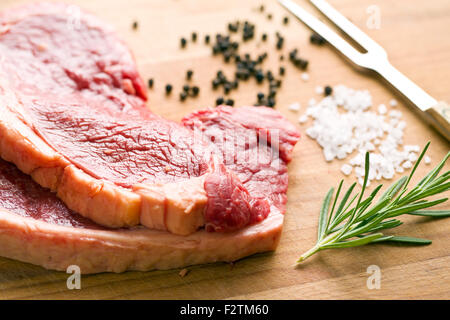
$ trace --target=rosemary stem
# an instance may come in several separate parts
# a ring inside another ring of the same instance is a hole
[[[312,255],[316,253],[321,250],[322,246],[327,244],[328,243],[333,241],[339,235],[337,234],[331,234],[324,238],[320,241],[313,247],[300,256],[300,257],[297,262],[299,263],[302,262]]]
[[[316,253],[320,250],[320,244],[319,246],[318,244],[313,247],[300,256],[300,257],[297,262],[299,263],[304,261],[305,260],[309,257]]]

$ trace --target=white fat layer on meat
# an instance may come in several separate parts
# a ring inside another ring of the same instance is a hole
[[[325,160],[330,161],[337,159],[349,159],[347,163],[341,166],[341,170],[344,175],[354,174],[356,179],[362,184],[365,174],[364,165],[366,152],[370,151],[370,167],[368,180],[392,179],[396,173],[401,173],[413,166],[421,149],[418,145],[403,145],[403,139],[406,122],[402,120],[402,113],[397,110],[389,110],[385,104],[381,104],[376,108],[372,108],[372,98],[369,90],[354,90],[343,85],[339,85],[333,88],[333,94],[324,98],[318,102],[314,99],[310,99],[305,112],[299,119],[299,123],[305,123],[312,118],[312,123],[306,130],[306,134],[313,139],[322,147]],[[397,104],[390,100],[389,106],[393,107]],[[317,87],[316,90],[318,95],[321,87]],[[430,159],[426,157],[425,162],[430,163]]]

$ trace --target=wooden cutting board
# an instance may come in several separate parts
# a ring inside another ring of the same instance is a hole
[[[399,234],[433,239],[433,244],[425,247],[411,247],[381,244],[352,249],[321,252],[299,267],[294,267],[295,260],[315,243],[318,214],[322,199],[329,188],[336,185],[343,176],[340,172],[341,161],[325,162],[319,146],[304,134],[307,125],[298,127],[304,136],[296,148],[293,162],[290,166],[289,199],[282,238],[276,252],[256,255],[237,262],[233,266],[223,263],[189,267],[186,277],[179,277],[179,270],[82,276],[82,290],[68,290],[66,286],[67,273],[50,271],[28,264],[0,258],[0,299],[102,298],[201,299],[219,298],[271,299],[348,298],[354,299],[401,298],[450,298],[450,219],[435,220],[418,217],[402,218],[406,223],[395,231]],[[212,105],[219,93],[211,90],[211,80],[219,68],[230,73],[231,68],[223,65],[221,58],[212,57],[210,48],[203,44],[203,35],[226,31],[227,22],[246,19],[257,24],[257,39],[264,30],[270,37],[266,45],[253,40],[241,48],[242,52],[261,53],[268,50],[269,59],[264,65],[277,71],[280,64],[286,66],[286,75],[277,100],[277,109],[296,124],[300,114],[287,110],[290,103],[299,102],[305,107],[310,97],[319,98],[315,91],[316,86],[344,84],[357,89],[369,88],[375,105],[389,102],[395,95],[374,76],[359,74],[329,48],[309,45],[310,32],[301,23],[291,18],[287,26],[282,24],[282,18],[287,14],[275,1],[209,0],[158,0],[98,1],[81,0],[75,2],[116,27],[119,33],[134,51],[140,71],[145,79],[155,78],[155,86],[149,93],[149,107],[157,113],[175,120],[192,111]],[[376,2],[381,14],[380,29],[367,28],[368,8],[374,0],[329,0],[332,4],[389,51],[392,63],[435,98],[450,102],[450,3],[446,0],[423,1],[419,0],[401,1],[380,0]],[[430,128],[397,98],[407,124],[405,143],[423,145],[430,139],[432,164],[436,164],[449,149],[449,144]],[[301,56],[310,60],[309,82],[301,80],[301,73],[285,61],[280,63],[274,40],[276,30],[286,37],[283,54],[297,47]],[[238,105],[255,103],[257,92],[267,90],[250,81],[241,84],[239,90],[230,95]],[[200,97],[181,103],[177,97],[184,82],[185,70],[194,69],[193,82],[201,87]],[[381,289],[367,289],[367,267],[375,264],[381,268]],[[182,51],[179,47],[180,36],[189,37],[192,30],[199,32],[199,40]],[[254,9],[263,3],[273,17],[271,21]],[[165,83],[174,84],[174,94],[168,98],[164,94]],[[25,1],[3,0],[0,9]],[[418,171],[417,178],[431,167],[423,165]],[[314,12],[307,1],[297,1]],[[139,22],[138,30],[131,29],[134,20]],[[347,186],[353,178],[346,178]],[[448,202],[442,209],[450,209]]]

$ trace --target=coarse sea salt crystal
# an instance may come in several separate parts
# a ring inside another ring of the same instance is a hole
[[[392,99],[389,101],[389,105],[392,107],[396,107],[398,104],[397,100],[396,99]]]
[[[429,164],[431,163],[431,158],[429,156],[425,156],[424,159],[424,163],[428,165]]]
[[[304,115],[299,118],[299,122],[303,123],[308,120],[308,116],[312,118],[312,123],[306,130],[306,134],[313,139],[322,147],[325,160],[344,159],[352,154],[351,160],[340,168],[344,175],[349,175],[353,172],[359,183],[362,183],[365,173],[365,152],[370,150],[370,168],[368,177],[368,184],[371,180],[392,179],[396,172],[400,173],[411,167],[416,160],[420,147],[416,145],[406,145],[402,148],[406,122],[401,119],[402,113],[396,110],[388,110],[385,104],[378,105],[377,112],[370,110],[372,103],[372,98],[368,90],[355,90],[342,85],[338,85],[333,88],[332,95],[325,97],[317,103],[313,98],[309,102]],[[316,87],[317,92],[323,93],[323,87]],[[392,101],[388,104],[392,107]],[[353,156],[354,151],[358,152]]]
[[[316,105],[317,101],[313,98],[311,98],[308,102],[308,106],[312,106]]]
[[[298,122],[302,124],[308,121],[308,115],[304,114],[305,115],[300,116],[298,120]]]
[[[392,118],[400,118],[402,117],[402,113],[399,111],[395,110],[391,110],[389,113],[389,116]]]
[[[289,105],[288,109],[295,112],[299,111],[301,106],[300,105],[299,103],[294,103],[290,105]]]
[[[306,82],[307,81],[311,78],[310,77],[308,73],[305,72],[301,74],[301,79]]]
[[[403,168],[406,168],[407,169],[412,167],[413,166],[411,161],[408,160],[406,161],[402,164]]]
[[[343,164],[345,165],[342,165],[340,170],[344,173],[343,174],[347,176],[352,172],[353,168],[352,166],[348,164]]]
[[[408,160],[412,162],[415,162],[418,158],[418,156],[414,153],[410,153],[408,156]]]
[[[380,104],[378,107],[378,112],[383,115],[386,114],[387,110],[386,105],[384,104]]]
[[[324,92],[324,88],[321,86],[316,86],[315,90],[316,94],[322,94]]]

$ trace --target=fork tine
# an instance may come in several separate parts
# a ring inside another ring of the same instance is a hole
[[[385,50],[377,43],[368,36],[356,26],[345,17],[338,11],[332,7],[329,3],[324,0],[310,0],[311,3],[320,11],[331,21],[351,38],[356,42],[362,47],[368,51],[377,51],[386,54]]]
[[[345,40],[318,19],[306,11],[294,2],[290,0],[278,0],[279,3],[285,7],[293,14],[315,32],[320,35],[339,51],[349,59],[358,65],[364,67],[368,67],[363,61],[363,55],[352,46]]]

